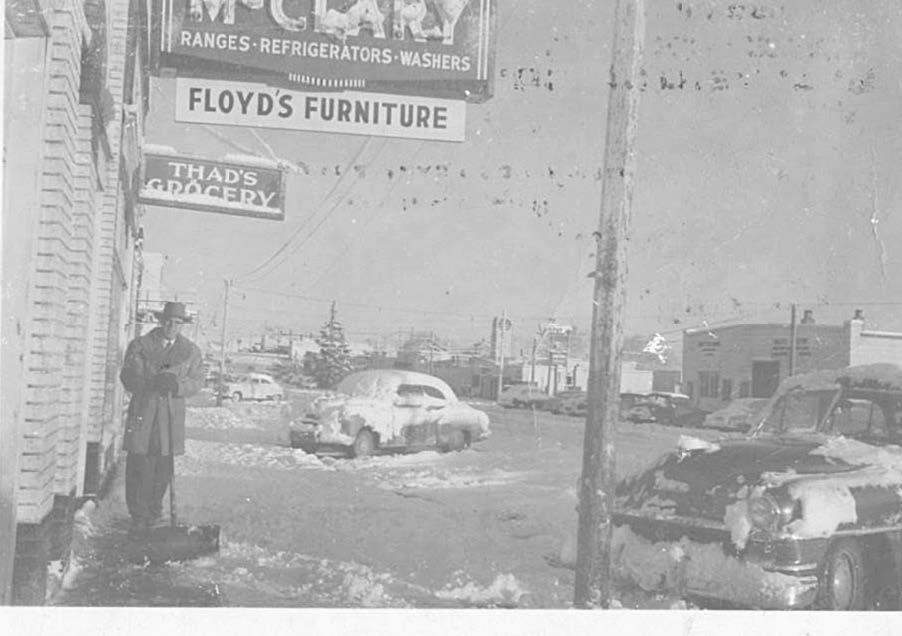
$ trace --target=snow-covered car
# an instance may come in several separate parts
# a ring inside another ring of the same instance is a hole
[[[682,435],[678,449],[660,459],[653,467],[618,484],[615,497],[614,572],[650,591],[676,591],[689,598],[710,599],[755,608],[793,608],[814,607],[843,610],[898,607],[902,580],[902,446],[902,367],[883,363],[793,376],[784,380],[765,409],[762,421],[746,438],[708,442]]]
[[[724,407],[707,415],[702,423],[702,428],[712,428],[720,430],[746,432],[752,425],[757,423],[757,419],[770,399],[764,398],[737,398]]]
[[[552,398],[548,394],[532,384],[516,384],[503,389],[498,399],[498,404],[506,408],[542,408]]]
[[[270,375],[258,373],[247,373],[230,379],[224,382],[220,388],[224,397],[228,397],[235,401],[248,400],[284,400],[284,390]]]
[[[544,404],[544,409],[556,414],[577,415],[585,415],[587,409],[586,405],[587,393],[580,389],[569,389],[556,394]]]
[[[319,397],[311,404],[311,410],[300,423],[292,424],[290,431],[291,445],[309,452],[341,450],[355,457],[367,456],[379,451],[424,449],[461,450],[489,436],[489,418],[485,413],[459,401],[451,388],[441,379],[425,374],[401,370],[369,370],[351,374],[340,382],[336,391]]]

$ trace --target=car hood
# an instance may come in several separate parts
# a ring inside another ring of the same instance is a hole
[[[750,492],[768,473],[798,476],[846,472],[854,468],[843,461],[810,452],[823,444],[822,438],[753,438],[741,440],[726,441],[693,450],[683,450],[666,455],[655,466],[635,477],[621,482],[617,489],[617,507],[619,511],[655,517],[701,518],[723,523],[726,508],[738,499],[747,497]]]

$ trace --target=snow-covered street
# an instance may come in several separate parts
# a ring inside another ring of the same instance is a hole
[[[581,465],[583,419],[478,404],[491,417],[492,437],[463,452],[386,455],[366,459],[320,458],[287,446],[288,422],[305,408],[311,393],[294,392],[287,403],[236,404],[189,408],[187,453],[176,460],[177,486],[181,520],[196,524],[218,524],[223,528],[220,554],[182,563],[143,566],[129,563],[124,555],[127,521],[120,474],[110,493],[77,529],[75,552],[78,574],[64,585],[55,602],[65,605],[204,605],[318,607],[485,607],[568,608],[573,598],[573,570],[561,564],[573,557],[576,522],[576,485]],[[675,445],[685,429],[626,423],[619,424],[617,445],[618,474],[632,473]],[[675,599],[650,597],[624,587],[619,600],[624,607],[672,607]],[[720,434],[693,430],[692,434],[710,439]]]

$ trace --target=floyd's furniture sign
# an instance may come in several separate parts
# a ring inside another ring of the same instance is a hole
[[[464,101],[350,91],[333,93],[301,92],[239,82],[190,78],[177,78],[175,120],[181,122],[354,134],[458,142],[464,140],[466,105]]]
[[[483,101],[490,96],[493,52],[492,22],[495,0],[153,0],[156,10],[151,42],[159,55],[157,66],[175,68],[179,76],[248,80],[286,87],[359,90]]]
[[[255,165],[254,158],[249,158],[249,162],[232,160],[218,161],[195,158],[178,155],[145,153],[142,188],[138,199],[146,204],[277,220],[284,220],[284,184],[282,171],[275,166]]]

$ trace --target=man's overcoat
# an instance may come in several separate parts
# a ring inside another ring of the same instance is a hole
[[[120,379],[127,390],[132,394],[129,404],[123,445],[126,451],[138,454],[147,454],[150,447],[151,434],[156,421],[159,434],[159,447],[162,455],[170,454],[169,426],[171,421],[173,454],[178,455],[185,453],[185,398],[197,393],[204,386],[205,374],[200,349],[185,337],[178,335],[171,346],[166,350],[163,330],[159,327],[132,341],[127,349]],[[156,374],[163,371],[174,373],[178,381],[178,391],[170,397],[151,389],[151,381]]]

